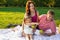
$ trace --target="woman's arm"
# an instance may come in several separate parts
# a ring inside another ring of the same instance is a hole
[[[24,18],[28,17],[27,16],[27,14],[25,13],[22,24],[22,32],[24,29]]]
[[[22,24],[22,33],[24,30],[24,21]]]
[[[22,33],[24,29],[24,18],[26,17],[26,13],[25,13],[22,24]]]

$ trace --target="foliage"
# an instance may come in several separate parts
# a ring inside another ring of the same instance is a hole
[[[21,24],[24,16],[25,15],[21,12],[0,12],[0,28],[6,28],[8,24]]]
[[[22,7],[23,7],[27,4],[25,3],[29,0],[0,0],[0,6],[3,6],[1,5],[8,7],[8,6],[12,6],[17,7],[15,6]],[[31,0],[34,1],[36,6],[38,7],[38,6],[42,7],[41,6],[47,7],[48,6],[49,7],[60,6],[60,0]]]

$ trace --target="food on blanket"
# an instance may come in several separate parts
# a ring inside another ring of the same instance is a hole
[[[39,34],[44,34],[44,31],[42,30],[38,31],[41,33]]]

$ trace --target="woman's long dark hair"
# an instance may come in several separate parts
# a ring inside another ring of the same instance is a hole
[[[31,14],[30,10],[30,6],[31,2],[33,4],[35,3],[32,1],[27,1],[26,6],[26,12],[27,16],[30,16]],[[34,9],[35,9],[35,8],[34,7]]]

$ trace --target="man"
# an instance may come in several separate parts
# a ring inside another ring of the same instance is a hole
[[[48,14],[44,14],[40,16],[39,17],[39,28],[38,26],[39,29],[44,31],[44,35],[45,34],[50,35],[55,35],[56,33],[56,26],[54,20],[54,12],[51,10],[50,10],[46,13]],[[49,33],[45,33],[48,29],[49,30],[52,32]]]

